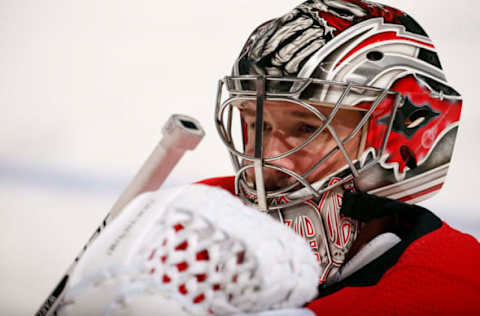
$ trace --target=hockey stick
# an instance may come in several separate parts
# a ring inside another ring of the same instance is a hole
[[[47,316],[52,315],[64,295],[65,289],[69,281],[69,277],[73,271],[79,259],[108,223],[121,213],[125,206],[133,199],[141,193],[158,189],[187,150],[193,150],[198,144],[204,136],[204,132],[198,121],[190,117],[182,115],[172,115],[162,129],[163,137],[159,143],[131,182],[123,192],[105,218],[70,266],[64,276],[34,316]]]

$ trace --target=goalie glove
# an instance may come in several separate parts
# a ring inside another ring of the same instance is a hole
[[[267,311],[300,307],[315,297],[320,273],[318,263],[304,240],[287,227],[267,215],[246,206],[237,198],[221,189],[199,185],[190,185],[178,188],[143,194],[128,205],[126,210],[109,225],[82,257],[70,280],[66,295],[57,312],[59,316],[88,315],[226,315]]]

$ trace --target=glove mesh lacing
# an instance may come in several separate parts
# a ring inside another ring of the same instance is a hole
[[[213,314],[226,314],[256,310],[257,300],[262,291],[261,278],[257,276],[257,263],[254,256],[248,251],[246,246],[240,241],[230,237],[227,233],[215,227],[205,218],[187,210],[177,210],[173,212],[167,212],[166,216],[159,221],[159,229],[149,235],[148,247],[142,248],[141,255],[144,261],[143,272],[148,273],[164,286],[175,291],[191,304],[196,305],[196,310],[200,309]]]

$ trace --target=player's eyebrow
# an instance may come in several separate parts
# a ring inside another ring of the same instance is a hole
[[[295,117],[306,119],[321,119],[313,113],[311,112],[295,111],[291,111],[289,114]]]
[[[297,111],[293,110],[291,111],[286,111],[285,114],[288,115],[299,118],[305,119],[316,120],[320,120],[320,118],[315,115],[315,114],[311,112]],[[242,113],[246,116],[250,117],[254,117],[257,115],[256,114],[255,110],[251,109],[242,109]]]

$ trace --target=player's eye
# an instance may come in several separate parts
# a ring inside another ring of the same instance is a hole
[[[267,131],[271,130],[271,125],[266,122],[264,122],[263,129],[263,131]],[[253,122],[249,124],[249,128],[252,130],[255,130],[256,126],[255,122]]]
[[[307,134],[313,134],[318,128],[319,127],[308,124],[301,124],[299,127],[299,132]]]

